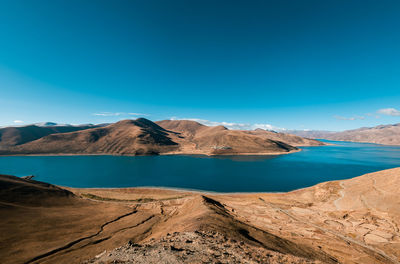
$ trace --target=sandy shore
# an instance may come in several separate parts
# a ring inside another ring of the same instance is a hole
[[[159,155],[160,156],[175,155],[179,156],[180,155],[191,155],[216,156],[227,156],[231,155],[244,156],[272,156],[289,154],[299,152],[302,150],[298,149],[286,152],[273,152],[251,153],[234,153],[220,154],[216,154],[201,152],[192,152],[194,151],[187,152],[183,152],[179,151],[173,152],[162,153],[155,155],[140,155],[141,156],[155,156]],[[65,153],[49,154],[43,153],[45,154],[14,154],[0,155],[0,157],[15,156],[130,156],[134,157],[138,155],[122,154],[97,153],[93,154],[94,153],[78,153],[74,154],[70,153]]]

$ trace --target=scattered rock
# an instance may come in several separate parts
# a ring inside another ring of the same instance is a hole
[[[239,243],[243,248],[236,247],[237,243],[236,239],[229,239],[222,234],[214,231],[197,231],[193,232],[175,233],[167,235],[170,239],[162,238],[158,240],[151,240],[144,244],[136,244],[131,241],[128,242],[126,246],[118,248],[107,254],[100,254],[86,263],[94,263],[98,264],[109,263],[124,263],[128,264],[151,263],[158,263],[162,264],[173,263],[230,263],[234,264],[247,263],[249,264],[262,263],[276,264],[285,263],[307,264],[320,262],[283,254],[258,247],[252,246],[241,241]],[[223,244],[218,241],[227,241]],[[176,242],[168,242],[173,239]]]

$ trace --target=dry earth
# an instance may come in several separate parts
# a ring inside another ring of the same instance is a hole
[[[110,189],[80,189],[62,188],[34,181],[8,176],[0,176],[0,211],[2,217],[0,247],[0,259],[5,263],[297,263],[400,263],[400,202],[399,198],[400,168],[368,174],[348,180],[321,183],[315,186],[287,193],[269,193],[223,194],[140,188]]]

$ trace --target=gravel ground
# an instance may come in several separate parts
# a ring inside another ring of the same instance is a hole
[[[166,236],[157,241],[153,240],[143,244],[137,244],[130,242],[126,245],[115,249],[109,252],[105,251],[86,263],[106,264],[111,263],[158,263],[162,264],[173,263],[266,263],[276,264],[274,263],[321,263],[275,252],[262,248],[246,244],[243,242],[230,239],[219,233],[212,231],[204,232],[195,231],[197,232],[173,233]]]

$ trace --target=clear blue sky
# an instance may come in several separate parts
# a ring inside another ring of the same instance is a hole
[[[137,117],[133,113],[138,113],[152,120],[175,118],[195,118],[213,121],[252,124],[265,124],[292,129],[317,129],[338,130],[400,122],[400,1],[337,0],[247,1],[184,0],[180,1],[126,0],[68,0],[0,1],[0,125],[25,124],[44,121],[64,123],[97,123]]]

